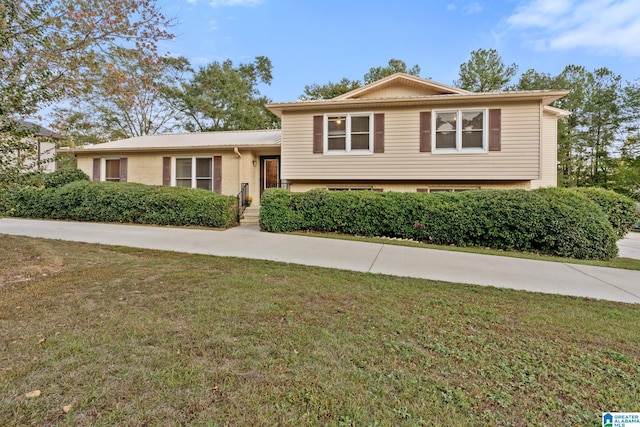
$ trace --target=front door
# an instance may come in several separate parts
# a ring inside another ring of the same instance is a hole
[[[280,156],[261,156],[260,179],[261,190],[260,191],[260,195],[262,195],[263,191],[268,188],[276,188],[280,186]]]

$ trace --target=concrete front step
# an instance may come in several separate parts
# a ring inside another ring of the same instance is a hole
[[[245,210],[241,216],[240,221],[240,225],[258,225],[259,221],[260,207],[258,206],[252,207],[245,208]]]

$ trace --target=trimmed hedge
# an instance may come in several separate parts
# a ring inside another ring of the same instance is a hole
[[[89,181],[90,179],[88,175],[81,170],[76,168],[62,168],[46,175],[44,179],[44,186],[47,188],[56,188],[61,187],[70,183],[78,181]]]
[[[639,219],[636,209],[636,202],[630,198],[610,190],[592,187],[582,187],[573,189],[588,198],[599,206],[606,215],[618,238],[623,238],[633,227]]]
[[[370,236],[381,236],[410,239],[438,244],[449,244],[459,246],[480,246],[506,250],[529,251],[575,258],[610,259],[617,255],[616,234],[601,210],[587,198],[573,191],[561,189],[521,190],[483,190],[458,193],[411,193],[355,191],[351,192],[331,192],[324,190],[313,190],[306,193],[294,193],[278,189],[270,189],[265,192],[261,201],[260,227],[264,230],[274,232],[287,232],[299,230],[308,230]]]
[[[237,221],[237,199],[232,196],[223,196],[204,190],[173,187],[149,186],[141,184],[81,181],[77,181],[58,188],[16,188],[8,193],[6,198],[9,216],[48,219],[64,219],[82,221],[150,224],[183,226],[188,225],[222,228],[233,226]]]

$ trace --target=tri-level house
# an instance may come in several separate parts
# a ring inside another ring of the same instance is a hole
[[[243,189],[257,201],[267,187],[284,187],[294,191],[304,191],[315,188],[338,190],[410,191],[415,192],[458,191],[485,188],[532,188],[556,186],[557,154],[557,120],[570,113],[549,105],[569,92],[555,90],[476,93],[405,74],[398,73],[329,100],[283,102],[266,106],[283,120],[280,130],[218,132],[144,136],[74,149],[80,168],[95,180],[140,182],[146,184],[202,188],[223,194],[236,195]]]

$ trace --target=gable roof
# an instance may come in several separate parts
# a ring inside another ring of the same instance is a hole
[[[223,148],[246,147],[258,147],[279,146],[281,139],[281,129],[271,130],[231,131],[205,132],[174,134],[163,134],[147,135],[103,143],[78,147],[74,149],[66,149],[60,150],[78,153],[97,152],[162,151],[208,148],[212,147]]]
[[[535,90],[531,91],[495,92],[482,93],[454,94],[415,96],[407,96],[391,98],[338,99],[287,102],[266,104],[267,108],[281,118],[283,112],[320,111],[328,112],[335,111],[342,111],[351,109],[407,107],[446,108],[464,103],[470,105],[486,105],[491,103],[539,101],[545,106],[556,100],[566,96],[570,92],[565,90]]]
[[[567,95],[570,91],[564,90],[541,90],[519,91],[489,92],[472,92],[402,73],[397,73],[334,98],[325,100],[300,100],[292,102],[271,103],[265,106],[280,118],[284,111],[290,112],[315,111],[322,112],[343,111],[351,109],[406,107],[421,108],[451,108],[451,106],[464,104],[473,105],[484,105],[493,103],[512,102],[528,102],[537,101],[546,106],[554,101]]]
[[[473,92],[451,86],[446,85],[404,73],[396,73],[359,88],[333,98],[332,99],[337,101],[341,100],[361,98],[370,98],[366,95],[377,92],[381,89],[393,86],[406,86],[411,88],[418,94],[469,94]]]

